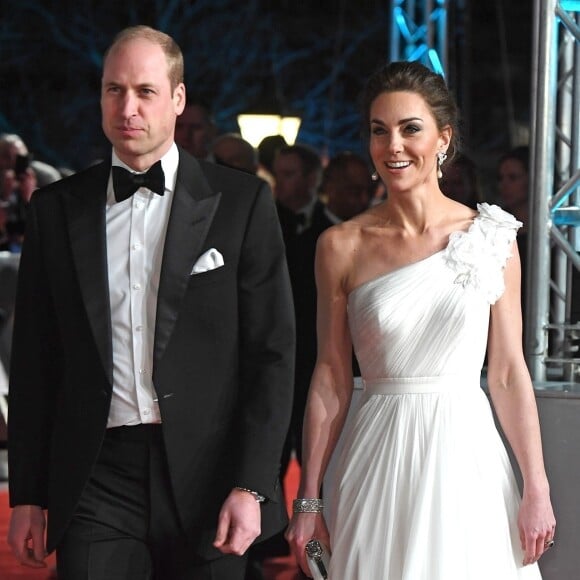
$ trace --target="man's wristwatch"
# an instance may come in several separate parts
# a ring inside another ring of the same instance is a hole
[[[254,496],[254,498],[258,503],[262,503],[266,501],[266,497],[255,491],[250,489],[238,486],[236,486],[235,489],[249,493]]]

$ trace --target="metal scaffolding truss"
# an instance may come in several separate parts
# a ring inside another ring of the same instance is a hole
[[[447,67],[447,0],[391,0],[390,4],[391,24],[390,47],[390,61],[419,61],[438,73],[443,74]]]
[[[530,238],[528,252],[527,302],[525,347],[527,360],[535,384],[553,381],[580,382],[580,324],[578,320],[578,299],[580,287],[580,231],[580,102],[580,0],[535,0],[534,9],[530,183]]]

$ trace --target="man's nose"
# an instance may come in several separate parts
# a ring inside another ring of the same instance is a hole
[[[138,106],[138,98],[130,92],[126,92],[122,99],[121,109],[125,118],[131,118],[137,114]]]

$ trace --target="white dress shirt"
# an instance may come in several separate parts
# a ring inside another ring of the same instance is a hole
[[[127,201],[115,202],[112,179],[108,182],[106,213],[106,233],[109,289],[111,312],[113,359],[113,391],[107,427],[162,422],[152,378],[153,354],[157,300],[163,251],[179,159],[175,143],[161,161],[165,177],[165,191],[163,197],[142,186]],[[113,150],[112,165],[131,170],[117,156]]]

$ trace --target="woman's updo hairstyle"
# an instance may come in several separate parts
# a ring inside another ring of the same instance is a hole
[[[457,106],[453,97],[450,93],[442,76],[437,74],[418,62],[396,61],[382,66],[373,73],[367,81],[362,94],[362,107],[366,133],[368,134],[370,123],[370,111],[372,104],[379,95],[386,92],[412,92],[421,96],[429,107],[436,121],[439,131],[449,125],[452,130],[452,137],[447,151],[448,159],[452,159],[458,150],[459,138],[459,114]]]

